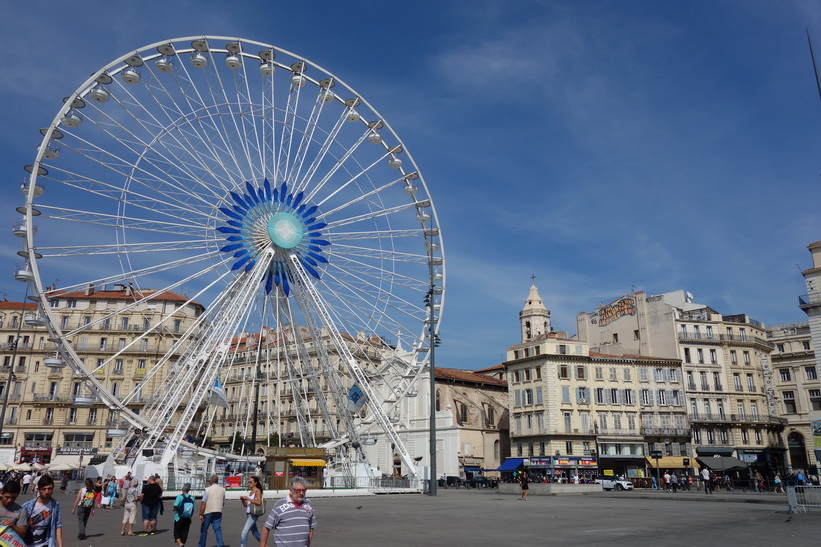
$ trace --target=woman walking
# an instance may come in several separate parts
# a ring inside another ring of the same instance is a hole
[[[254,538],[258,541],[262,538],[256,524],[257,519],[265,513],[265,508],[263,502],[263,492],[261,488],[260,479],[256,476],[252,476],[249,481],[250,489],[248,496],[241,496],[240,500],[246,508],[246,521],[241,535],[241,539],[240,543],[241,547],[246,547],[249,533],[253,534]]]
[[[86,539],[86,528],[88,520],[94,513],[95,498],[94,483],[91,478],[86,478],[84,487],[79,490],[73,505],[71,513],[78,515],[78,539],[82,540]]]
[[[121,536],[126,535],[126,526],[128,529],[127,536],[135,536],[133,529],[137,514],[136,503],[139,496],[139,491],[138,487],[139,483],[136,479],[132,479],[128,485],[124,484],[125,489],[121,496],[123,496],[121,504],[124,509],[121,532]]]
[[[24,539],[28,547],[63,547],[61,514],[59,504],[53,499],[54,481],[49,475],[43,475],[36,481],[35,485],[37,496],[33,499],[23,504],[24,508],[29,516],[29,526]]]
[[[101,476],[98,476],[95,485],[94,483],[95,500],[98,508],[102,507],[101,506],[103,485],[103,480]]]
[[[108,499],[108,508],[115,509],[115,502],[117,495],[117,483],[116,478],[112,476],[108,482],[107,487],[105,493]]]

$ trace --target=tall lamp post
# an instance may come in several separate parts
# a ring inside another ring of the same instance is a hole
[[[433,253],[438,247],[433,239],[434,235],[430,233],[426,242],[428,253],[429,277],[429,289],[425,298],[425,302],[428,308],[429,362],[429,373],[430,407],[429,428],[430,436],[429,441],[430,461],[429,496],[437,496],[436,441],[436,392],[435,369],[435,347],[439,345],[439,338],[436,331],[435,296],[436,292]]]

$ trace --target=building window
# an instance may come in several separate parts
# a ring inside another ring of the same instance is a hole
[[[635,400],[634,391],[631,389],[625,389],[624,391],[623,389],[624,400],[624,404],[632,406],[635,405]]]
[[[641,406],[649,406],[653,404],[653,399],[651,391],[647,389],[641,389]]]
[[[730,353],[730,358],[731,364],[736,365],[737,363],[737,354],[735,350],[731,350]]]
[[[659,389],[657,393],[658,395],[658,405],[665,405],[669,404],[667,402],[666,391],[662,389]]]
[[[709,352],[710,357],[710,361],[713,365],[717,364],[717,353],[715,349],[710,349]]]
[[[817,372],[815,367],[814,366],[810,366],[805,368],[806,378],[809,380],[813,380],[817,379]]]
[[[623,378],[624,382],[631,382],[631,375],[630,368],[624,368],[623,371]]]
[[[589,389],[585,387],[578,387],[577,390],[577,403],[586,404],[590,402]]]
[[[598,366],[594,368],[595,378],[597,380],[603,380],[603,372],[602,367]]]
[[[689,363],[693,362],[691,360],[690,349],[688,348],[684,348],[684,361],[685,363]]]
[[[780,380],[784,382],[790,382],[791,380],[791,375],[790,370],[786,368],[781,368],[783,369],[779,369],[779,372]]]
[[[76,308],[77,302],[76,300],[67,300],[66,303],[66,308]]]
[[[609,378],[611,382],[616,382],[617,380],[617,369],[614,367],[610,367],[609,370]]]
[[[489,406],[487,408],[486,415],[487,417],[488,427],[494,428],[495,426],[495,410],[493,407]]]
[[[704,358],[703,349],[699,348],[697,350],[697,359],[699,364],[704,364]]]
[[[562,403],[563,403],[567,404],[571,402],[570,397],[570,386],[561,386],[562,392]]]
[[[776,344],[776,348],[779,353],[784,353],[785,350],[784,345],[785,344]]]
[[[524,397],[523,404],[526,406],[533,405],[533,393],[532,389],[526,389],[523,391]]]
[[[586,366],[582,365],[578,365],[576,368],[576,378],[581,380],[586,379]]]
[[[802,344],[803,350],[808,351],[810,350],[810,342],[808,341],[802,341]]]
[[[463,424],[467,423],[468,419],[468,410],[466,405],[464,404],[460,404],[459,407],[461,424]]]
[[[570,375],[569,374],[569,366],[564,364],[559,366],[559,378],[562,379],[569,379]]]
[[[535,370],[535,378],[538,380],[542,378],[541,367],[536,367]]]
[[[572,432],[572,428],[571,413],[569,412],[564,412],[563,414],[563,418],[564,422],[565,432],[568,433]]]
[[[756,444],[760,445],[763,444],[762,434],[760,430],[755,430]]]
[[[720,373],[714,371],[713,376],[713,378],[716,392],[717,391],[722,391],[721,377]]]
[[[647,367],[640,367],[639,370],[639,381],[643,382],[647,382],[648,380],[648,371]]]
[[[566,441],[566,454],[568,455],[572,455],[573,453],[573,442],[571,441]]]
[[[816,411],[821,410],[821,390],[817,389],[810,389],[809,392],[810,401],[812,409]]]
[[[747,374],[747,383],[748,391],[751,392],[755,392],[756,390],[753,375],[751,374]]]
[[[524,381],[530,381],[531,379],[530,368],[523,369]]]
[[[435,396],[435,408],[437,412],[442,410],[441,409],[441,391],[437,389]],[[144,360],[143,362],[143,370],[144,368]]]
[[[599,404],[605,404],[605,389],[603,388],[596,388],[595,392],[596,394],[596,403]]]
[[[795,414],[797,411],[797,407],[793,391],[783,391],[782,394],[785,412],[787,414]]]
[[[734,387],[736,391],[742,391],[742,386],[739,373],[734,373],[733,375]]]
[[[743,354],[743,361],[744,365],[750,365],[750,356],[749,351],[744,351]]]

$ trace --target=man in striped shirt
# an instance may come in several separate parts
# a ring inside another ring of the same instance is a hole
[[[274,545],[281,547],[306,547],[310,546],[314,529],[316,525],[316,518],[314,509],[309,501],[305,499],[306,491],[306,486],[302,478],[297,477],[292,480],[289,495],[277,502],[272,509],[268,516],[261,534],[260,545],[266,547],[269,535],[274,531]]]

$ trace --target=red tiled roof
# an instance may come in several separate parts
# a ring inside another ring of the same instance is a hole
[[[150,296],[152,301],[163,301],[186,302],[188,298],[170,291],[160,291],[152,289],[143,289],[145,290],[134,289],[130,295],[128,290],[110,290],[106,291],[102,290],[96,290],[89,296],[84,290],[65,292],[67,291],[51,291],[47,292],[47,298],[53,298],[83,299],[92,300],[126,300],[141,299]],[[190,302],[194,305],[203,306],[196,302]]]
[[[22,309],[27,310],[37,310],[37,304],[32,302],[26,302],[26,303],[6,301],[0,301],[0,309],[9,310],[18,310],[18,311]]]
[[[482,373],[499,371],[503,371],[505,370],[505,366],[503,364],[499,364],[494,366],[481,369],[474,371],[477,373]]]
[[[488,384],[507,387],[507,382],[496,378],[471,371],[452,369],[440,367],[436,367],[435,372],[436,379],[445,380],[453,380],[481,384]]]

